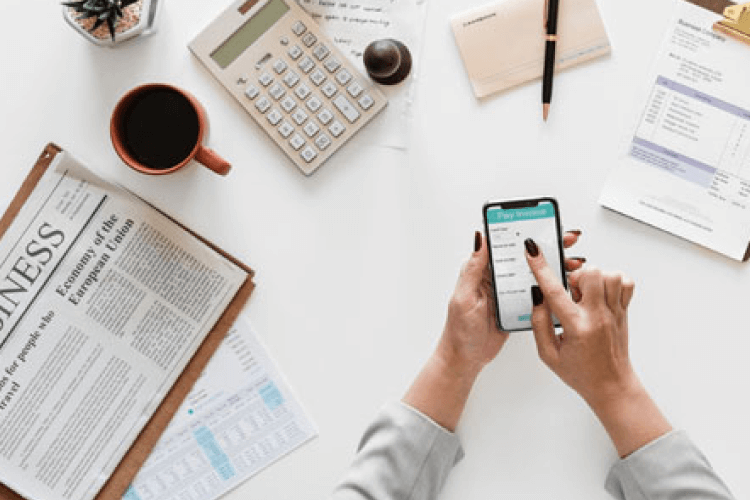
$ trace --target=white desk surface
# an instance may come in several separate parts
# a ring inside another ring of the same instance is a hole
[[[258,286],[247,309],[252,321],[320,429],[320,437],[243,485],[226,498],[325,498],[347,467],[363,430],[383,402],[400,398],[442,331],[446,307],[460,267],[472,249],[474,230],[481,227],[481,205],[486,199],[541,194],[558,197],[565,226],[584,230],[584,238],[574,253],[587,256],[591,264],[626,271],[638,284],[631,315],[631,353],[639,374],[674,425],[688,430],[738,498],[750,498],[747,451],[750,447],[748,427],[750,264],[741,264],[601,208],[596,202],[606,177],[622,149],[622,137],[632,126],[633,106],[640,106],[645,76],[674,8],[671,0],[599,0],[614,48],[612,57],[557,76],[550,123],[542,123],[539,82],[479,103],[472,94],[447,21],[452,14],[486,1],[431,1],[418,79],[410,149],[407,153],[369,147],[367,128],[309,179],[298,171],[189,52],[186,45],[229,2],[182,0],[165,2],[156,34],[111,51],[92,46],[65,24],[55,2],[4,1],[5,19],[1,39],[0,146],[3,158],[0,204],[5,208],[44,145],[53,140],[254,266]],[[516,334],[477,382],[459,430],[467,455],[452,473],[442,496],[444,500],[499,498],[607,499],[602,482],[616,455],[605,433],[583,402],[538,362],[531,334]],[[131,171],[121,163],[110,145],[108,124],[111,110],[121,94],[139,83],[165,81],[189,89],[205,103],[213,127],[209,145],[235,163],[229,178],[222,178],[195,164],[167,178],[150,178]]]

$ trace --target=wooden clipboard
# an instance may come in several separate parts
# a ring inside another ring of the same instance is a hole
[[[735,5],[735,3],[728,0],[684,0],[688,2],[704,8],[708,10],[716,13],[720,15],[723,15],[725,8],[732,5]]]
[[[120,500],[185,398],[188,394],[240,313],[255,287],[253,281],[254,271],[250,268],[224,251],[176,221],[172,220],[195,237],[248,273],[248,276],[227,308],[209,333],[171,389],[105,484],[96,496],[96,500]],[[0,221],[0,237],[1,239],[54,159],[63,150],[58,146],[50,142],[45,148]],[[19,494],[0,483],[0,500],[24,500]]]

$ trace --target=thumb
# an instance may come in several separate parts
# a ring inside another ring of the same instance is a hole
[[[531,321],[539,355],[542,361],[547,365],[551,367],[557,361],[558,355],[559,340],[556,336],[549,306],[544,303],[544,297],[541,289],[537,286],[532,286],[531,293],[534,306],[533,308]]]
[[[489,254],[486,241],[478,230],[475,234],[474,251],[465,265],[460,278],[458,288],[468,293],[475,292],[480,289],[483,281],[486,270],[489,264]]]

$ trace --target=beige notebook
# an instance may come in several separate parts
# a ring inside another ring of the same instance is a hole
[[[456,16],[451,20],[453,32],[476,97],[481,98],[507,89],[542,76],[544,60],[544,31],[545,0],[505,0],[467,11]],[[612,49],[595,0],[560,0],[556,69],[561,70],[609,54]]]

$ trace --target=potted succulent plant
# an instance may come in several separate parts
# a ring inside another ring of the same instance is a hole
[[[152,32],[158,5],[158,0],[73,0],[63,2],[63,15],[67,22],[77,31],[88,40],[97,45],[110,47],[132,38]]]

